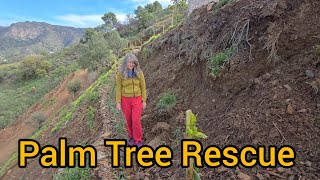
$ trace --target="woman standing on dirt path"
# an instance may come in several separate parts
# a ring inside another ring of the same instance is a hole
[[[140,66],[137,57],[133,54],[127,54],[125,58],[122,63],[121,67],[116,76],[116,101],[117,103],[116,107],[118,110],[122,110],[126,120],[127,129],[129,137],[130,137],[128,145],[131,146],[136,145],[141,148],[142,144],[142,128],[140,120],[142,112],[146,107],[146,85],[144,75],[140,68]]]

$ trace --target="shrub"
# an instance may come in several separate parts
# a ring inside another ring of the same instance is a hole
[[[79,91],[81,86],[81,82],[80,79],[76,79],[71,81],[68,83],[68,84],[67,88],[69,92],[73,94],[74,97],[75,95],[78,91]]]
[[[219,0],[219,2],[215,5],[214,9],[214,13],[216,13],[224,6],[229,3],[233,2],[235,0]]]
[[[46,118],[43,112],[36,112],[32,115],[32,119],[36,121],[38,124],[40,129],[40,127],[41,127],[43,122],[45,122]]]
[[[227,48],[229,49],[225,49],[225,51],[217,54],[211,58],[209,60],[209,65],[211,70],[210,74],[214,76],[218,76],[220,72],[221,66],[230,59],[233,53],[233,49],[231,48]]]
[[[48,74],[49,71],[51,67],[51,65],[48,61],[44,60],[39,56],[29,56],[22,60],[18,69],[20,77],[23,79],[41,78]]]
[[[91,106],[90,105],[87,113],[87,124],[89,128],[93,128],[94,126],[94,118],[96,110],[96,109]]]
[[[160,110],[166,110],[172,108],[174,105],[175,107],[176,101],[176,96],[174,94],[170,93],[167,93],[163,94],[160,98],[158,103],[157,104],[157,109]]]

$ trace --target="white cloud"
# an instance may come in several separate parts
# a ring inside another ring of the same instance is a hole
[[[124,22],[126,19],[126,14],[124,13],[115,13],[118,20],[119,21]]]
[[[60,21],[59,25],[60,24],[62,24],[70,26],[87,28],[88,27],[95,27],[101,24],[103,24],[103,20],[101,19],[102,15],[82,15],[72,14],[69,14],[65,15],[57,16],[54,18]]]
[[[103,14],[99,15],[100,14],[92,15],[83,15],[71,14],[67,14],[65,15],[57,16],[54,18],[60,22],[56,22],[56,24],[62,24],[67,26],[80,27],[82,28],[95,27],[104,23],[102,19],[100,18],[104,15]],[[126,17],[126,14],[122,13],[115,13],[118,20],[122,22],[125,21]]]

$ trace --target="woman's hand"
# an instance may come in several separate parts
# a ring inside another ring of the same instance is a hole
[[[143,107],[143,111],[146,107],[146,102],[143,102],[142,109]]]
[[[118,103],[117,102],[116,109],[120,111],[121,109],[121,105],[122,104]]]

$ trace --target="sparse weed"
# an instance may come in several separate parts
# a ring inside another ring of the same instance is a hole
[[[224,51],[219,53],[209,59],[209,63],[210,71],[211,69],[210,75],[214,76],[218,76],[220,72],[221,68],[225,63],[229,61],[234,51],[232,48],[228,48]]]
[[[160,110],[167,110],[175,106],[176,104],[177,99],[175,95],[173,93],[169,92],[170,93],[164,93],[160,98],[158,103],[157,104],[157,109]]]

